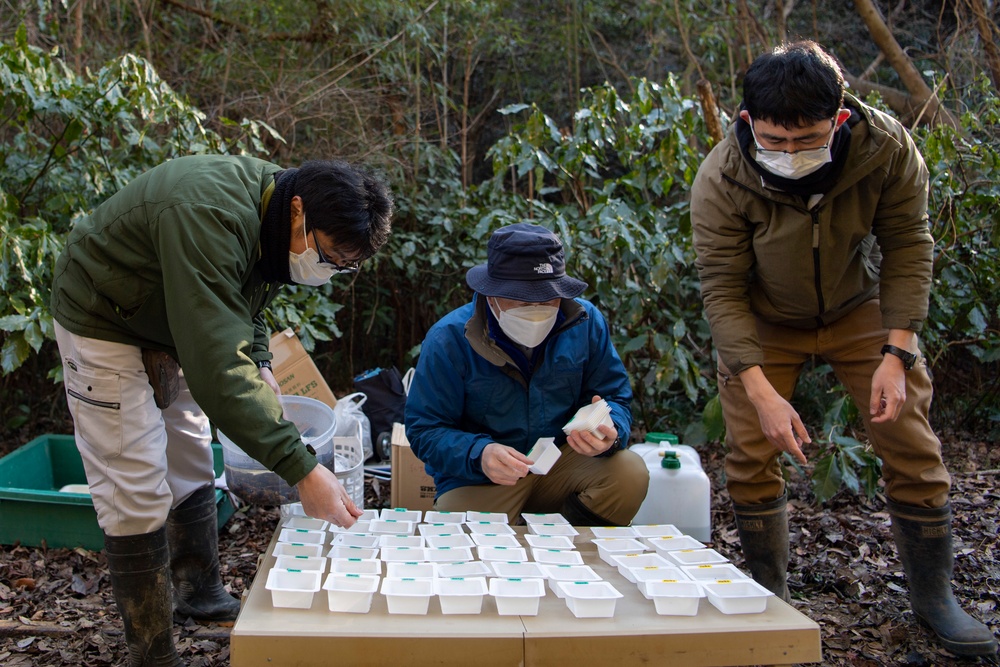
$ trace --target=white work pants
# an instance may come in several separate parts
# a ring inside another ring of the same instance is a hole
[[[76,444],[81,454],[100,526],[107,535],[120,536],[150,533],[165,524],[169,510],[181,503],[196,490],[214,482],[213,458],[209,420],[195,402],[181,373],[179,395],[168,408],[162,410],[155,405],[152,390],[142,363],[140,347],[78,336],[55,323],[55,332],[62,362],[68,405],[74,421]]]

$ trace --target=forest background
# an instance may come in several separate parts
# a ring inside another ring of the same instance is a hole
[[[675,430],[690,445],[719,440],[723,434],[714,381],[714,353],[702,313],[690,234],[689,189],[694,173],[738,108],[742,74],[753,58],[786,39],[815,38],[842,62],[854,92],[909,125],[931,171],[930,226],[937,245],[931,312],[921,340],[938,388],[934,419],[991,441],[1000,433],[1000,228],[996,219],[1000,204],[1000,59],[996,1],[595,0],[274,0],[260,3],[219,0],[0,0],[0,397],[0,455],[39,435],[48,424],[65,424],[66,412],[47,302],[53,263],[75,221],[143,171],[167,158],[190,153],[245,153],[292,167],[309,158],[339,157],[375,165],[394,188],[398,210],[390,243],[354,277],[338,276],[325,288],[286,289],[268,316],[275,330],[294,327],[338,395],[350,391],[353,376],[372,367],[413,366],[424,333],[441,315],[469,298],[463,274],[485,258],[485,242],[493,228],[528,219],[558,231],[568,249],[568,271],[591,285],[585,295],[606,313],[635,389],[636,432]],[[809,474],[818,500],[842,490],[875,492],[879,462],[866,450],[853,407],[825,365],[817,364],[800,383],[796,402],[818,444]]]

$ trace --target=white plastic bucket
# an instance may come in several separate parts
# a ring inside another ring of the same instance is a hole
[[[650,476],[647,495],[632,521],[633,526],[649,524],[673,524],[683,533],[702,541],[711,540],[710,482],[702,467],[697,451],[688,446],[659,443],[642,443],[630,447],[631,451],[642,457],[647,466]],[[679,468],[669,469],[662,466],[665,452],[673,454],[680,463]]]

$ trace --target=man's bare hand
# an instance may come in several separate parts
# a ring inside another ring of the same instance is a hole
[[[567,437],[567,443],[573,450],[582,455],[590,457],[596,456],[605,452],[614,444],[618,437],[617,429],[601,424],[597,427],[603,438],[599,437],[588,431],[579,430],[571,432]],[[601,400],[601,396],[593,396],[592,404]]]
[[[270,368],[263,367],[259,369],[261,379],[273,390],[275,394],[280,396],[281,394],[280,388]]]
[[[347,528],[353,525],[362,514],[334,473],[322,465],[317,465],[296,485],[304,512],[311,517],[328,521],[339,527]]]
[[[510,447],[497,443],[490,443],[483,451],[481,463],[484,474],[495,484],[511,486],[528,474],[531,463],[524,454]]]

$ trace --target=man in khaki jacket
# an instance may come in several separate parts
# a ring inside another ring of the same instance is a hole
[[[911,607],[934,631],[948,650],[961,655],[995,654],[998,644],[988,628],[965,613],[953,598],[950,581],[953,567],[949,475],[940,456],[940,443],[927,422],[933,388],[916,339],[927,315],[933,247],[926,216],[928,169],[910,137],[899,123],[846,94],[842,72],[832,57],[811,41],[783,46],[755,60],[744,78],[744,102],[729,135],[709,154],[699,171],[692,190],[692,222],[704,303],[718,355],[719,390],[727,432],[726,476],[744,556],[754,578],[787,601],[786,574],[789,555],[786,495],[778,457],[783,451],[806,463],[800,446],[811,438],[790,400],[803,365],[813,355],[830,364],[859,407],[876,454],[880,457],[893,534],[909,582]]]

